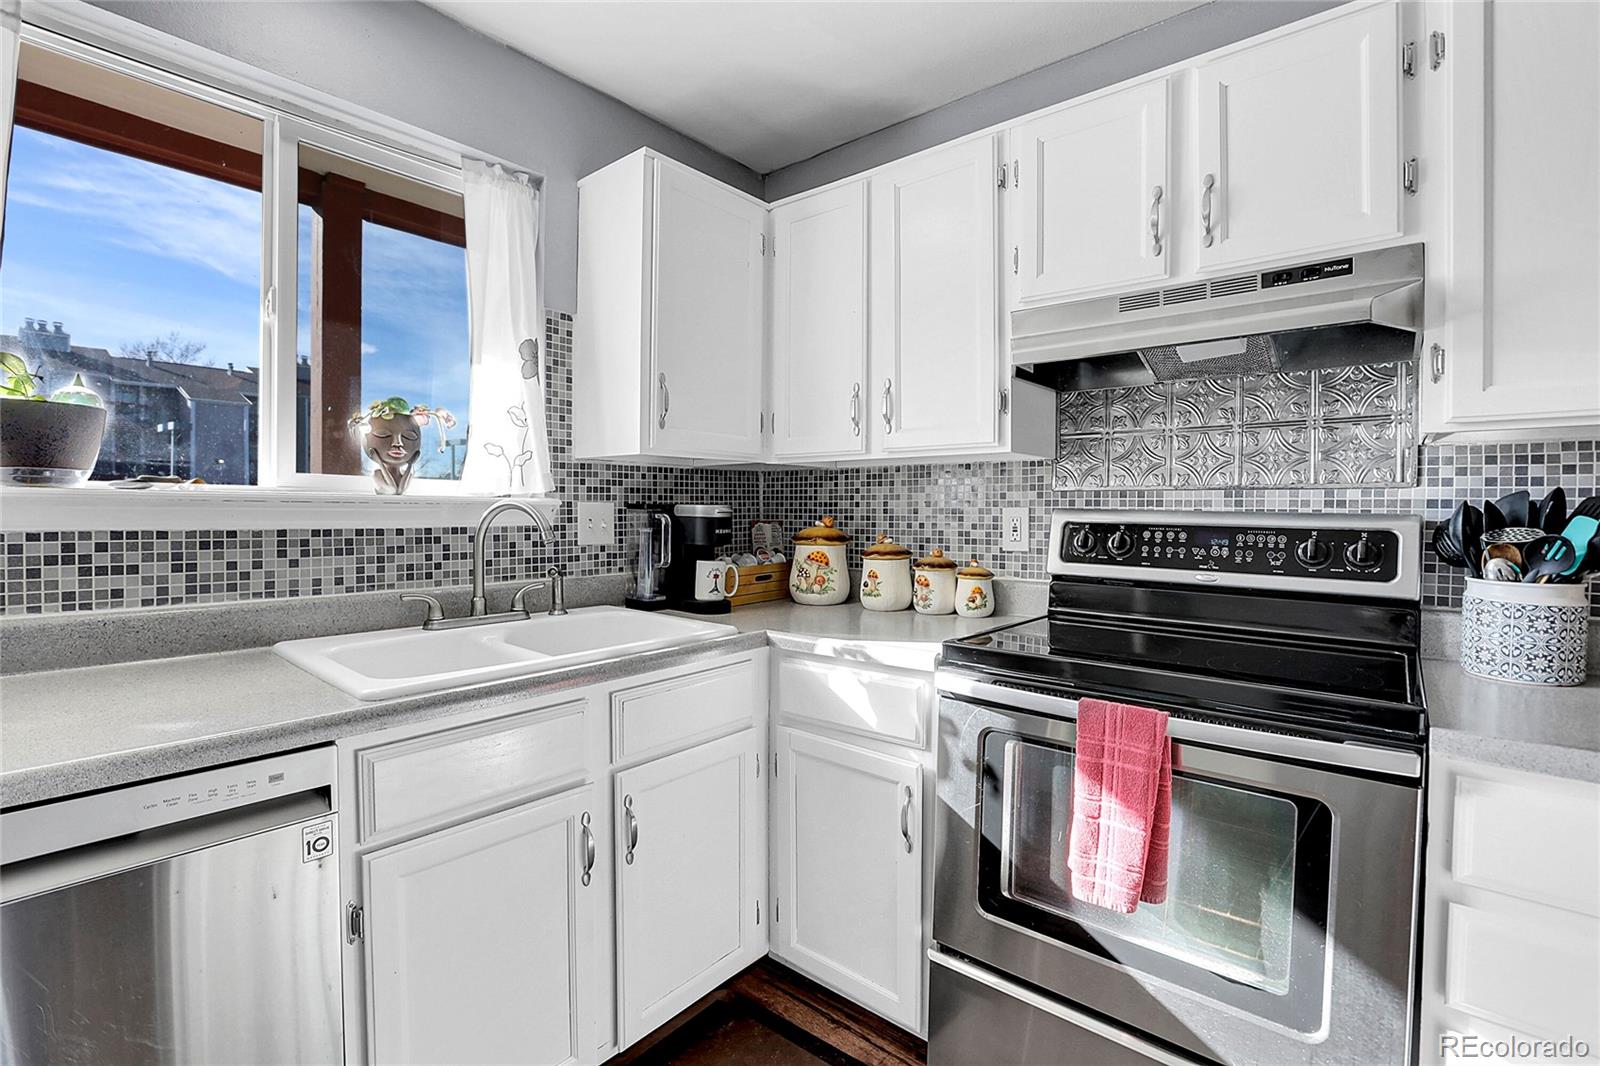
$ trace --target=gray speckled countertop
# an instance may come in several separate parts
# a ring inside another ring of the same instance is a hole
[[[749,607],[712,620],[733,623],[739,633],[691,645],[520,678],[387,701],[360,701],[302,671],[266,647],[0,676],[0,806],[12,807],[328,742],[375,728],[503,705],[543,693],[655,670],[772,643],[793,650],[843,655],[892,666],[931,669],[942,640],[1007,623],[1006,617],[977,620],[866,612],[856,605],[822,608],[783,603]]]
[[[1600,677],[1591,677],[1584,685],[1570,687],[1538,686],[1488,680],[1464,672],[1456,661],[1431,659],[1423,662],[1429,719],[1431,752],[1529,771],[1600,783]]]

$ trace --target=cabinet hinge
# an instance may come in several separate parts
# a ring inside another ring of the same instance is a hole
[[[773,906],[773,923],[778,925],[781,921],[781,898],[775,898]]]
[[[1441,31],[1433,31],[1430,35],[1430,69],[1435,71],[1439,69],[1444,61],[1446,53],[1446,35]]]
[[[779,776],[779,769],[778,756],[776,751],[774,751],[771,756],[772,768],[772,776],[775,781]]]
[[[1014,159],[1011,165],[1010,180],[1013,188],[1020,188],[1021,182],[1021,173],[1019,160]]]
[[[1434,383],[1440,382],[1444,376],[1446,351],[1439,343],[1432,343],[1429,350],[1430,368],[1430,380]]]
[[[350,900],[347,904],[347,943],[354,944],[364,939],[364,907]]]
[[[1001,415],[1009,414],[1009,388],[1001,388],[999,392],[999,408]]]
[[[760,241],[760,254],[764,256],[768,253],[768,239],[766,235],[762,234],[759,239]]]
[[[754,754],[754,761],[755,775],[756,779],[760,779],[761,773],[761,760],[758,752]]]
[[[758,898],[755,902],[755,924],[759,927],[761,921],[760,906],[760,901]]]
[[[1008,166],[1004,162],[998,165],[997,182],[997,186],[1002,189],[1008,188]]]
[[[1014,246],[1013,251],[1013,272],[1014,276],[1019,274],[1020,266],[1020,259],[1019,246]]]
[[[1404,191],[1409,195],[1416,195],[1418,190],[1418,161],[1416,157],[1412,157],[1404,161],[1402,172],[1402,180]]]
[[[1409,41],[1403,46],[1401,67],[1403,75],[1407,78],[1416,78],[1416,45],[1414,41]]]

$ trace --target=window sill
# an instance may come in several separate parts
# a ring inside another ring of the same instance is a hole
[[[160,485],[140,490],[111,488],[107,485],[91,484],[73,488],[0,487],[0,532],[49,530],[334,528],[472,526],[498,497],[461,495],[381,496],[348,492],[220,486],[177,487]],[[561,509],[560,499],[545,497],[528,499],[553,525]],[[500,521],[514,525],[517,515],[508,515]]]

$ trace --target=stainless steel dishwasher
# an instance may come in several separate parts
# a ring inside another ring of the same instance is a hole
[[[339,904],[334,792],[336,776],[334,748],[326,747],[0,812],[0,1063],[328,1063],[342,1060]]]

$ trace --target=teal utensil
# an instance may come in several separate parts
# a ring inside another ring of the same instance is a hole
[[[1560,535],[1574,547],[1574,557],[1570,565],[1561,571],[1562,577],[1575,575],[1583,566],[1592,540],[1600,530],[1600,516],[1581,513],[1581,507],[1574,517],[1570,518]]]

